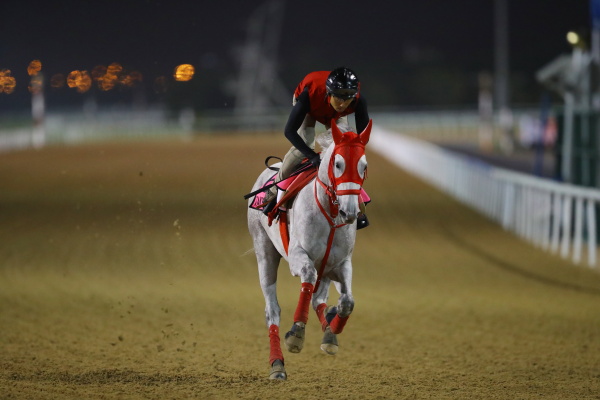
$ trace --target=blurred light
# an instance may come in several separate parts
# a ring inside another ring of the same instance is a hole
[[[43,85],[43,79],[42,74],[37,73],[31,77],[30,84],[28,87],[29,92],[32,93],[39,93],[42,91]]]
[[[11,76],[11,71],[8,69],[3,69],[1,70],[0,71],[0,93],[10,94],[14,91],[16,86],[16,82],[15,78]]]
[[[53,75],[50,80],[50,86],[53,88],[62,88],[65,84],[65,78],[63,74],[58,73],[54,75]]]
[[[141,82],[142,82],[142,75],[140,72],[136,71],[129,72],[131,73],[121,75],[119,79],[119,83],[124,86],[129,87],[133,87],[136,83]]]
[[[100,78],[106,74],[107,69],[106,67],[102,65],[98,65],[92,69],[91,75],[94,81],[98,81]]]
[[[39,72],[40,72],[42,67],[42,63],[38,60],[34,60],[32,61],[31,61],[27,69],[28,74],[31,76],[35,75]]]
[[[567,41],[572,45],[576,45],[579,43],[580,39],[579,35],[575,32],[571,31],[567,33]]]
[[[115,78],[108,73],[108,67],[101,65],[97,65],[99,66],[94,67],[92,71],[91,75],[100,90],[105,91],[111,90],[115,85]]]
[[[70,72],[67,78],[67,85],[71,88],[76,88],[79,93],[85,93],[90,89],[92,81],[91,77],[87,71],[82,71],[77,70]]]
[[[134,71],[127,73],[124,69],[121,64],[114,62],[107,67],[100,65],[95,67],[92,71],[91,75],[100,90],[104,91],[108,91],[114,88],[118,84],[127,87],[132,87],[137,83],[142,81],[142,75],[139,71]]]
[[[96,82],[99,88],[103,91],[108,91],[113,89],[118,79],[117,74],[122,68],[118,63],[112,63],[107,67],[100,65],[95,67],[92,71],[92,77]]]
[[[194,68],[192,65],[188,64],[181,64],[175,68],[174,76],[175,80],[180,81],[188,81],[192,79],[195,72]]]
[[[114,62],[110,64],[107,69],[107,74],[112,76],[116,76],[120,74],[123,70],[123,67],[118,63]]]

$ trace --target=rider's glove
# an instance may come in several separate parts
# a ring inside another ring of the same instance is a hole
[[[310,163],[316,168],[318,169],[321,161],[320,155],[318,153],[314,153],[309,159]]]

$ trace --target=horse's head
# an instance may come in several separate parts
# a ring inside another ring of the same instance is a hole
[[[330,155],[329,162],[327,166],[327,173],[332,193],[335,198],[333,200],[339,202],[339,217],[346,223],[353,223],[356,219],[360,210],[358,199],[365,177],[366,179],[367,163],[365,152],[365,147],[368,142],[370,136],[372,124],[371,119],[364,131],[359,134],[355,132],[351,131],[342,132],[333,120],[331,130],[333,141],[333,149]]]

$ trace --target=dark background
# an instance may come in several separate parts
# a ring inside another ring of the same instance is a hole
[[[94,96],[99,103],[128,105],[136,96],[148,103],[163,101],[192,105],[196,110],[233,107],[235,84],[239,66],[236,50],[245,43],[248,19],[263,1],[110,1],[100,2],[64,0],[39,2],[9,0],[3,3],[0,27],[0,69],[10,69],[17,82],[16,90],[10,95],[0,93],[0,111],[29,105],[27,65],[34,59],[41,59],[46,79],[57,73],[67,74],[76,69],[91,71],[95,66],[119,62],[126,70],[137,70],[144,76],[143,83],[135,90],[122,88],[103,93],[96,89],[82,95],[69,88],[46,89],[47,106],[81,105],[85,96]],[[483,71],[492,72],[494,67],[494,2],[490,0],[354,1],[304,1],[285,1],[276,60],[279,78],[290,97],[294,88],[306,73],[346,65],[352,67],[361,79],[363,92],[373,107],[449,107],[474,105],[477,101],[477,75]],[[589,27],[589,1],[509,0],[509,54],[511,104],[530,104],[538,102],[542,89],[534,79],[535,71],[562,53],[571,52],[565,38],[567,30]],[[184,84],[172,82],[173,67],[181,63],[190,63],[196,67],[196,74],[191,82]],[[165,76],[169,82],[166,92],[157,93],[152,83],[158,76]],[[281,106],[288,106],[290,99],[280,96]]]

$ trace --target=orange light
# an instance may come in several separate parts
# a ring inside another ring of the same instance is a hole
[[[67,78],[67,85],[71,88],[76,88],[79,93],[85,93],[90,89],[92,81],[91,77],[87,71],[82,71],[77,70],[70,72]]]
[[[96,81],[106,74],[107,69],[106,67],[102,65],[98,65],[92,69],[91,75],[94,80]]]
[[[35,75],[40,72],[42,67],[42,63],[38,60],[35,60],[31,61],[27,69],[28,74],[31,76]]]
[[[31,77],[30,84],[28,87],[29,92],[32,93],[40,93],[42,92],[43,84],[43,78],[41,74],[36,73],[36,74]]]
[[[101,90],[106,91],[113,89],[118,84],[127,87],[132,87],[138,82],[142,82],[142,77],[141,73],[134,71],[129,73],[125,71],[121,64],[114,62],[107,67],[101,66],[96,66],[92,71],[92,77],[93,79]]]
[[[2,69],[0,72],[0,93],[10,94],[15,90],[16,84],[16,79],[11,76],[11,71],[8,69]]]
[[[195,72],[195,70],[193,66],[189,64],[181,64],[175,68],[174,76],[175,80],[180,81],[188,81],[192,79]]]
[[[119,75],[123,70],[123,67],[118,63],[114,62],[110,64],[107,69],[107,74],[115,77]]]

